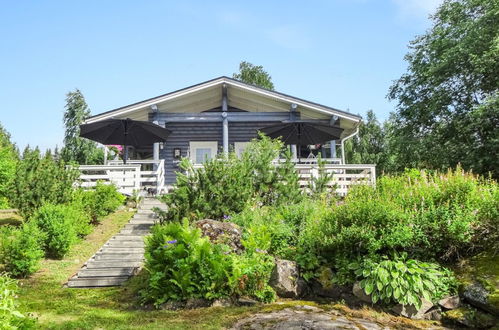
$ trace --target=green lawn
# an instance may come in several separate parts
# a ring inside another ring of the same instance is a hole
[[[21,280],[20,302],[23,311],[33,313],[38,319],[38,326],[42,329],[220,329],[230,326],[238,319],[259,311],[269,311],[285,308],[291,305],[300,304],[318,305],[311,302],[283,300],[277,303],[250,307],[233,307],[225,308],[217,307],[178,311],[153,310],[142,308],[137,301],[137,287],[144,281],[139,277],[133,278],[126,286],[117,288],[79,289],[64,288],[63,285],[81,266],[94,253],[129,220],[133,212],[119,211],[105,218],[86,239],[75,245],[63,260],[44,260],[40,270],[27,279]],[[343,311],[347,316],[368,318],[382,324],[401,329],[426,327],[428,323],[415,322],[370,309],[352,310],[341,304],[324,304],[319,307],[326,309],[334,308]]]

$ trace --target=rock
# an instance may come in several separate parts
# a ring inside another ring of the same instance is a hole
[[[169,310],[177,310],[185,308],[186,303],[182,301],[168,301],[160,306],[160,309]]]
[[[253,306],[259,303],[255,300],[250,298],[244,297],[242,297],[237,300],[237,304],[240,306]]]
[[[482,284],[478,282],[474,282],[473,284],[469,285],[464,289],[463,294],[464,299],[470,304],[474,306],[489,312],[499,317],[499,309],[498,305],[493,303],[490,298],[490,293]]]
[[[422,302],[421,306],[418,310],[415,306],[411,305],[404,305],[400,304],[396,305],[392,308],[392,311],[397,314],[408,318],[415,319],[422,319],[424,314],[433,307],[433,303],[423,298],[421,298],[421,302]]]
[[[211,305],[211,307],[230,307],[234,305],[234,301],[231,299],[227,298],[225,299],[218,299],[213,301]]]
[[[242,231],[239,226],[233,223],[229,222],[225,222],[217,221],[209,219],[195,221],[194,225],[202,231],[202,235],[208,237],[212,243],[217,244],[225,244],[229,246],[233,252],[237,253],[241,253],[244,249],[244,248],[241,242],[242,235]]]
[[[185,306],[186,309],[192,309],[211,306],[211,302],[208,300],[200,298],[191,298],[187,300]]]
[[[275,259],[275,266],[272,272],[269,284],[276,292],[279,297],[290,298],[294,298],[299,296],[303,292],[303,288],[300,288],[300,285],[303,285],[303,282],[299,282],[299,275],[298,268],[295,262],[287,260],[279,259]]]
[[[442,318],[442,312],[440,308],[441,307],[435,307],[431,309],[424,314],[423,313],[422,319],[425,320],[431,320],[440,321]]]
[[[357,282],[355,283],[354,283],[352,291],[354,295],[355,296],[362,301],[368,303],[372,303],[372,301],[371,297],[364,292],[364,289],[361,288],[360,283],[361,282]]]
[[[448,310],[454,309],[459,307],[460,305],[460,300],[459,296],[455,295],[456,296],[450,296],[443,298],[438,301],[438,305]]]
[[[443,321],[447,323],[451,323],[457,325],[480,329],[486,329],[498,324],[499,320],[492,315],[480,311],[472,307],[463,306],[456,309],[447,311],[442,314]]]

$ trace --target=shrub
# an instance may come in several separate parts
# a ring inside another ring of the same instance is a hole
[[[76,189],[73,194],[71,203],[74,207],[79,208],[91,217],[92,222],[96,223],[100,221],[101,218],[115,211],[119,206],[123,204],[126,198],[120,193],[119,193],[114,185],[108,185],[101,182],[98,182],[93,190]]]
[[[18,287],[17,282],[6,275],[0,274],[0,327],[3,329],[30,329],[35,327],[35,320],[28,316],[23,315],[18,309],[18,303],[16,299],[17,297]]]
[[[5,227],[0,227],[0,264],[2,264],[5,271],[16,277],[25,277],[35,272],[39,266],[39,262],[42,258],[44,253],[40,246],[41,234],[38,228],[32,223],[25,223],[21,228]]]
[[[76,242],[77,238],[87,234],[92,230],[89,224],[90,218],[80,210],[74,207],[66,205],[58,205],[46,204],[38,209],[31,220],[36,224],[43,234],[43,245],[48,257],[62,258],[67,253],[74,242]]]
[[[380,262],[374,262],[370,259],[366,259],[361,263],[350,263],[349,268],[354,271],[357,278],[361,280],[360,285],[364,290],[366,294],[371,296],[373,303],[380,301],[388,304],[395,303],[414,306],[420,309],[423,298],[434,303],[446,295],[455,293],[457,288],[456,281],[452,272],[434,263],[428,263],[422,262],[412,259],[406,260],[404,255],[393,260],[386,259]]]
[[[79,174],[76,170],[67,169],[64,162],[56,160],[49,151],[42,157],[38,149],[31,150],[28,146],[24,151],[16,169],[15,176],[10,187],[9,197],[12,206],[19,209],[24,218],[28,218],[41,206],[46,203],[62,204],[71,200],[73,190],[72,186]]]
[[[220,155],[216,158],[205,162],[203,167],[195,169],[186,158],[182,161],[181,166],[184,172],[177,175],[176,188],[173,192],[161,198],[168,206],[168,212],[162,212],[156,210],[164,221],[179,221],[185,217],[191,220],[203,218],[223,219],[224,216],[236,214],[243,210],[256,199],[265,205],[278,204],[289,202],[298,202],[301,198],[301,194],[298,184],[298,176],[291,161],[290,154],[286,153],[286,162],[277,167],[273,162],[278,156],[283,147],[282,143],[263,136],[258,140],[254,140],[239,159],[234,153]]]
[[[176,222],[153,226],[152,235],[146,239],[145,267],[149,274],[147,288],[141,293],[145,302],[151,301],[157,306],[171,300],[185,300],[191,298],[215,299],[234,295],[249,295],[264,301],[269,301],[275,298],[275,294],[267,285],[272,267],[271,257],[250,249],[246,254],[240,255],[231,254],[227,245],[211,244],[208,238],[202,237],[200,229],[189,227],[188,221],[181,223]]]

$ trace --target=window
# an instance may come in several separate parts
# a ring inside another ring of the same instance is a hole
[[[249,144],[249,142],[235,142],[234,145],[234,151],[239,158]]]
[[[216,141],[190,141],[190,158],[192,162],[196,164],[200,164],[208,160],[214,158],[217,153],[218,145]]]

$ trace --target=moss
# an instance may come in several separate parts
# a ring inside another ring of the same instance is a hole
[[[451,310],[443,313],[442,315],[444,323],[450,323],[454,325],[463,325],[474,328],[489,328],[495,325],[499,320],[490,314],[484,313],[476,309],[471,307],[466,306]]]
[[[472,258],[463,261],[460,266],[455,269],[458,278],[463,287],[477,281],[482,284],[485,289],[491,293],[488,297],[488,302],[493,305],[499,310],[499,254],[494,255],[492,252],[484,252]]]

